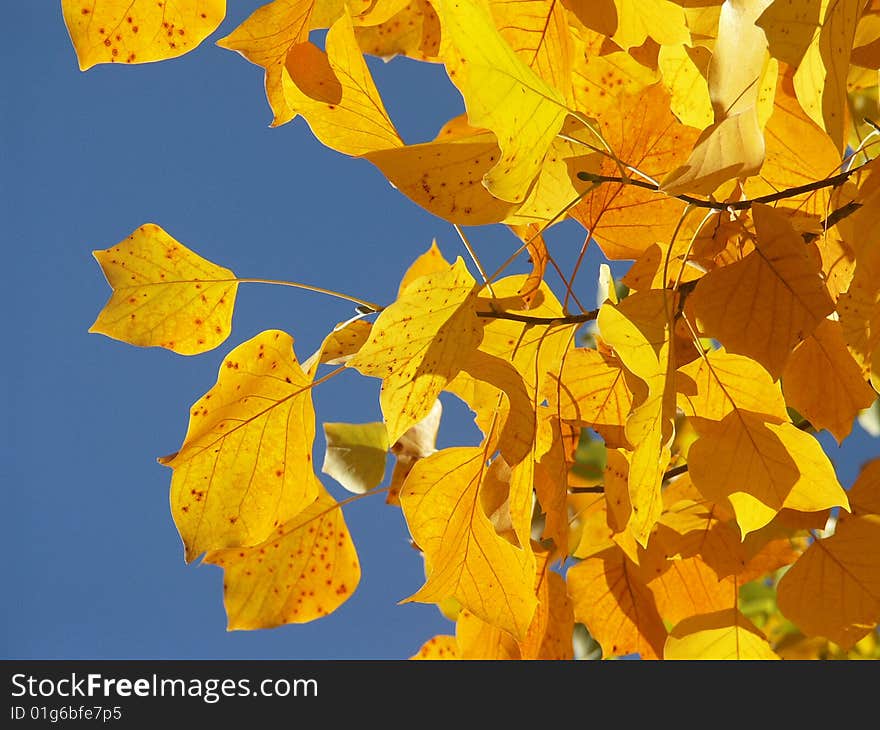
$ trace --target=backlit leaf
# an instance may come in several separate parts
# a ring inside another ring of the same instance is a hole
[[[328,147],[348,155],[362,155],[371,151],[399,147],[403,144],[386,110],[355,38],[351,17],[344,13],[328,31],[326,39],[326,53],[310,42],[302,42],[292,46],[287,54],[281,80],[284,100],[290,111],[290,119],[297,114],[302,115],[317,138]],[[280,123],[290,120],[282,117],[275,122]]]
[[[355,32],[359,45],[364,52],[387,59],[397,55],[405,56],[413,59],[434,62],[439,61],[440,33],[440,22],[429,0],[413,0],[390,19],[380,24],[367,27],[356,27]]]
[[[715,612],[686,618],[674,627],[670,633],[663,651],[663,659],[696,660],[768,660],[779,659],[761,632],[735,608],[731,608]]]
[[[457,653],[456,637],[449,635],[437,635],[425,642],[416,654],[410,657],[411,660],[454,660],[458,658]]]
[[[814,542],[783,577],[778,586],[778,601],[780,610],[806,634],[812,636],[823,636],[846,648],[850,648],[860,639],[874,629],[880,619],[880,518],[876,514],[857,517],[849,517],[839,523],[833,536]]]
[[[875,458],[863,465],[863,466],[854,484],[848,492],[848,497],[853,509],[853,513],[857,515],[876,514],[880,515],[880,458]]]
[[[343,517],[341,508],[309,472],[305,479],[316,483],[311,486],[317,493],[317,499],[303,511],[275,529],[265,542],[252,546],[212,551],[205,556],[205,562],[224,568],[224,598],[230,630],[269,628],[290,623],[305,623],[331,613],[349,598],[357,587],[360,579],[360,567],[357,554]]]
[[[737,521],[744,536],[770,522],[779,510],[785,507],[806,512],[817,511],[836,506],[848,507],[846,494],[838,482],[831,464],[818,442],[811,436],[788,423],[774,423],[765,421],[763,416],[746,411],[732,411],[719,422],[703,421],[696,425],[700,438],[691,446],[688,454],[689,472],[695,486],[710,500],[720,502],[729,501],[736,513]]]
[[[839,321],[823,320],[810,337],[803,341],[795,350],[787,362],[783,375],[783,383],[787,401],[817,429],[829,429],[839,443],[849,435],[854,421],[860,411],[870,406],[876,395],[865,380],[862,371],[847,349]]]
[[[552,553],[542,553],[537,555],[538,563],[536,582],[536,594],[538,598],[538,606],[528,633],[520,645],[520,651],[523,659],[551,660],[569,660],[573,658],[572,634],[574,627],[574,617],[571,602],[567,594],[566,584],[563,577],[551,569]]]
[[[567,571],[568,590],[573,603],[575,619],[584,624],[602,647],[604,656],[619,656],[636,653],[645,659],[657,658],[662,654],[666,633],[652,594],[639,575],[638,567],[629,561],[620,549],[616,547],[598,557],[582,561]]]
[[[298,515],[318,497],[318,482],[312,476],[312,449],[315,427],[310,378],[303,372],[292,350],[293,340],[288,334],[270,329],[233,349],[221,364],[217,384],[193,405],[186,437],[179,451],[158,461],[174,470],[171,487],[171,511],[184,543],[188,562],[206,550],[256,545],[268,539],[276,529]]]
[[[238,282],[233,272],[208,261],[188,249],[155,224],[144,224],[114,247],[93,253],[113,290],[113,294],[89,330],[138,346],[159,346],[187,356],[215,348],[229,336]]]
[[[654,596],[659,613],[668,624],[675,625],[686,618],[722,610],[737,605],[737,582],[731,577],[719,580],[715,571],[699,557],[685,559],[669,561],[666,569],[656,578],[649,577],[648,586]]]
[[[482,339],[482,323],[476,314],[477,300],[474,289],[474,282],[460,258],[443,272],[422,277],[408,286],[400,298],[381,312],[372,329],[369,339],[347,364],[363,374],[383,379],[380,401],[388,432],[389,443],[393,443],[411,426],[426,416],[440,392],[459,371],[471,352],[478,347]]]
[[[441,20],[442,33],[441,54],[451,79],[463,94],[471,124],[488,128],[496,134],[501,151],[500,159],[483,175],[483,183],[492,195],[505,201],[516,202],[523,200],[539,170],[541,163],[567,112],[566,102],[561,93],[545,83],[538,74],[526,65],[500,35],[486,7],[476,0],[438,0],[435,6]]]
[[[143,63],[173,58],[184,54],[195,48],[217,28],[225,17],[226,0],[62,0],[62,9],[66,25],[78,57],[80,69],[84,71],[99,63]]]
[[[859,0],[822,0],[822,27],[818,34],[813,35],[794,76],[794,85],[798,99],[806,112],[814,121],[827,131],[839,151],[844,147],[844,130],[847,111],[847,97],[846,78],[857,25],[864,3]]]
[[[711,272],[701,279],[689,301],[703,326],[703,333],[719,340],[728,351],[745,355],[754,359],[766,368],[775,378],[779,377],[792,349],[803,339],[808,336],[834,307],[820,277],[815,260],[810,257],[801,237],[795,232],[785,215],[765,205],[754,205],[753,212],[757,237],[756,249],[739,261]]]
[[[324,423],[323,427],[326,444],[326,450],[321,470],[338,481],[346,489],[357,494],[362,494],[379,485],[384,477],[388,447],[387,436],[383,422],[362,424],[340,423]]]
[[[684,11],[680,5],[668,0],[614,0],[617,10],[617,27],[612,38],[624,51],[636,46],[641,46],[649,36],[662,45],[690,43],[690,34],[688,30]]]
[[[481,508],[479,494],[486,471],[484,449],[460,447],[443,450],[415,464],[400,493],[400,500],[410,532],[430,563],[431,570],[425,585],[407,600],[437,603],[451,596],[479,618],[520,638],[524,636],[532,619],[537,602],[533,590],[535,571],[534,556],[530,548],[517,548],[498,534]]]
[[[795,2],[774,2],[767,7],[756,21],[756,25],[764,29],[768,41],[770,54],[794,68],[798,66],[810,45],[816,32],[820,25],[820,15],[823,4],[822,0],[799,0]]]
[[[411,283],[424,276],[432,274],[438,274],[449,269],[450,264],[444,257],[437,244],[435,239],[428,250],[419,256],[407,270],[400,283],[398,291],[398,297],[400,297]]]

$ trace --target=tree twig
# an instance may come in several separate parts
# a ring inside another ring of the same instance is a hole
[[[554,325],[577,324],[595,320],[597,318],[599,310],[597,309],[580,314],[557,317],[538,317],[509,312],[494,311],[490,312],[485,311],[476,313],[478,317],[494,319],[504,319],[536,325]]]

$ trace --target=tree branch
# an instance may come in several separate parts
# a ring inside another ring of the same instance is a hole
[[[595,320],[597,318],[599,310],[595,309],[581,314],[558,317],[537,317],[509,312],[476,312],[478,317],[494,319],[504,319],[536,325],[554,325],[577,324]]]
[[[852,175],[864,167],[867,163],[825,179],[789,188],[770,194],[751,199],[724,203],[709,200],[705,200],[684,194],[672,196],[695,207],[734,210],[744,210],[749,208],[754,204],[766,204],[789,198],[828,187],[834,187],[843,183]],[[598,175],[586,172],[579,172],[577,178],[586,182],[601,183],[607,182],[632,185],[657,192],[663,193],[659,186],[640,180],[615,176]]]

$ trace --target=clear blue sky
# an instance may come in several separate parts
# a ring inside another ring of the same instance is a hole
[[[2,656],[16,658],[406,658],[433,634],[454,630],[432,605],[396,604],[423,584],[422,558],[409,546],[401,514],[377,497],[347,507],[346,517],[361,557],[363,577],[355,596],[332,615],[312,623],[259,632],[225,632],[220,569],[186,564],[168,506],[169,473],[155,458],[177,449],[185,432],[189,406],[214,383],[223,353],[266,328],[283,328],[295,337],[298,356],[305,358],[334,324],[354,313],[349,304],[303,292],[248,285],[240,290],[231,339],[212,352],[188,359],[160,349],[139,349],[86,332],[110,291],[90,251],[115,244],[143,222],[157,222],[184,244],[241,276],[287,278],[340,290],[374,301],[389,302],[407,265],[436,238],[448,258],[462,253],[452,228],[399,195],[369,163],[345,157],[319,145],[302,120],[271,130],[260,69],[213,44],[262,3],[252,0],[233,2],[221,28],[196,51],[173,61],[132,67],[100,66],[81,74],[63,23],[59,1],[8,3],[4,9],[3,102],[0,106],[0,201],[4,246],[11,261],[0,294],[4,315],[2,474],[6,517]],[[388,64],[369,61],[392,117],[407,142],[425,141],[464,106],[441,68],[398,59]],[[350,373],[316,391],[318,421],[377,421],[378,382]],[[860,463],[879,449],[859,427],[840,450],[823,436],[844,485],[849,487]],[[447,397],[438,446],[472,443],[477,435],[467,410]],[[498,227],[471,233],[489,267],[505,259],[514,239]],[[552,251],[569,266],[584,237],[568,223],[549,238]],[[598,254],[594,247],[584,266],[579,295],[592,302]],[[347,496],[329,477],[321,477],[335,497]],[[319,426],[314,455],[319,465],[324,448]]]

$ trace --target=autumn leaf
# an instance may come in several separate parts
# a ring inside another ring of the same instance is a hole
[[[801,0],[796,3],[772,3],[762,12],[755,24],[764,29],[768,42],[770,53],[793,68],[797,68],[810,45],[816,31],[820,25],[820,15],[823,4],[822,0]]]
[[[854,484],[848,492],[848,497],[853,509],[853,513],[857,515],[880,514],[880,458],[875,458],[863,465]]]
[[[778,584],[778,602],[780,610],[805,633],[811,636],[823,636],[846,648],[850,648],[860,639],[874,629],[880,618],[880,516],[870,514],[865,516],[849,517],[839,522],[834,535],[826,539],[816,540],[785,574]]]
[[[640,253],[657,242],[668,243],[682,214],[683,204],[679,201],[633,185],[607,182],[600,185],[572,210],[571,215],[586,227],[607,257],[613,259],[637,258]],[[608,115],[601,118],[602,133],[618,158],[653,178],[661,177],[685,161],[688,149],[698,136],[698,130],[683,125],[670,113],[668,93],[661,83],[655,83],[635,95],[619,94]],[[600,169],[586,171],[615,177],[620,174],[615,162],[604,157]],[[584,170],[575,167],[576,161],[571,161],[576,173]]]
[[[217,28],[225,17],[227,0],[91,0],[61,0],[64,20],[77,54],[80,70],[84,71],[99,63],[143,63],[173,58],[184,54],[195,48]]]
[[[731,608],[715,612],[686,618],[672,629],[666,642],[663,653],[663,659],[716,660],[766,660],[779,659],[761,632],[735,608]]]
[[[439,274],[449,269],[450,264],[445,258],[437,245],[435,238],[427,251],[420,255],[409,267],[401,280],[398,290],[398,298],[402,296],[407,287],[412,283],[423,276],[434,274]]]
[[[839,443],[849,435],[855,419],[860,411],[870,406],[876,395],[864,379],[861,369],[847,349],[839,322],[826,319],[822,321],[813,333],[794,350],[783,371],[783,383],[787,402],[819,429],[828,428]]]
[[[388,443],[384,422],[362,424],[344,423],[324,423],[323,427],[326,444],[325,456],[321,470],[338,481],[346,489],[357,494],[363,494],[379,485],[384,478],[388,448]]]
[[[534,556],[530,549],[516,547],[499,535],[481,508],[479,498],[481,484],[485,474],[485,456],[482,448],[457,447],[445,449],[415,464],[400,493],[400,502],[411,533],[432,567],[425,585],[407,600],[437,603],[451,596],[482,620],[521,638],[527,631],[537,604],[533,589],[535,570]]]
[[[344,13],[328,31],[326,39],[326,53],[310,42],[301,42],[291,47],[287,54],[281,80],[284,101],[290,111],[290,119],[299,114],[305,119],[313,133],[323,144],[344,154],[356,156],[378,150],[399,147],[403,144],[386,110],[355,38],[352,19]],[[285,116],[275,122],[290,121]]]
[[[326,336],[321,345],[302,365],[303,371],[313,374],[319,364],[338,365],[347,363],[359,350],[367,340],[372,329],[372,324],[361,319],[354,319],[339,324]]]
[[[454,660],[458,658],[457,653],[457,645],[455,636],[447,635],[438,635],[433,637],[424,643],[416,654],[410,657],[411,660]]]
[[[687,618],[723,610],[735,606],[737,601],[737,581],[730,576],[720,580],[715,572],[700,556],[678,560],[671,560],[658,577],[648,576],[648,586],[654,597],[659,613],[668,624],[674,626]]]
[[[567,594],[565,579],[552,569],[552,552],[542,552],[537,555],[536,594],[538,598],[538,605],[527,634],[519,647],[522,659],[551,660],[569,660],[573,658],[572,634],[574,627],[574,617],[571,602]]]
[[[701,130],[713,123],[714,115],[706,75],[708,71],[710,54],[707,49],[697,46],[692,48],[682,45],[662,45],[659,52],[658,61],[664,85],[670,93],[670,107],[675,116],[684,124]]]
[[[718,29],[718,35],[708,69],[708,86],[714,114],[713,125],[704,130],[686,164],[671,172],[662,182],[661,188],[670,194],[687,193],[710,194],[724,182],[737,177],[743,178],[756,173],[763,163],[765,150],[758,110],[758,103],[767,52],[767,41],[763,30],[754,23],[771,0],[727,0],[722,6]]]
[[[207,550],[256,545],[268,539],[273,531],[298,515],[318,497],[317,481],[307,476],[313,474],[311,454],[315,428],[311,392],[312,380],[302,370],[292,350],[293,340],[287,333],[269,329],[232,350],[221,364],[217,384],[192,406],[187,434],[179,451],[158,461],[173,469],[171,492],[172,514],[184,543],[187,562]]]
[[[854,274],[848,290],[839,297],[837,309],[844,339],[851,353],[865,374],[869,374],[875,390],[880,390],[880,248],[876,246],[866,246],[859,251]]]
[[[381,312],[372,329],[369,339],[346,365],[366,375],[383,378],[380,400],[390,443],[397,441],[406,430],[427,415],[440,392],[459,371],[472,351],[476,350],[482,339],[482,324],[477,314],[477,299],[473,280],[459,257],[454,264],[443,272],[422,277],[406,288],[402,296]]]
[[[247,547],[236,547],[212,551],[205,556],[205,562],[224,568],[224,601],[227,613],[229,630],[270,628],[284,624],[308,622],[331,613],[350,597],[358,585],[361,573],[357,554],[339,506],[310,473],[306,478],[314,482],[311,486],[318,496],[307,508],[275,529],[263,543]]]
[[[456,621],[456,636],[457,658],[464,660],[517,660],[521,658],[520,651],[515,639],[506,632],[489,623],[467,610],[462,610]]]
[[[613,548],[595,558],[582,561],[568,570],[566,579],[574,610],[575,620],[584,624],[602,647],[604,656],[619,656],[638,653],[644,659],[657,658],[662,655],[666,632],[652,594],[639,576],[637,566],[630,562],[619,548]]]
[[[413,0],[389,19],[379,24],[354,28],[359,45],[364,52],[387,59],[399,55],[421,61],[436,62],[440,60],[438,56],[440,44],[440,22],[429,0]]]
[[[858,0],[823,0],[821,28],[817,34],[813,34],[794,75],[794,85],[798,99],[807,114],[826,131],[838,150],[843,150],[845,117],[847,106],[846,78],[857,25],[864,4]]]
[[[233,272],[210,262],[191,251],[173,238],[156,224],[143,224],[115,247],[93,253],[114,292],[89,330],[138,346],[160,346],[185,355],[197,354],[214,348],[226,339],[230,332],[238,281]]]
[[[554,137],[561,127],[567,111],[566,101],[560,92],[545,83],[538,74],[522,61],[500,35],[487,9],[476,0],[438,0],[435,6],[441,21],[442,37],[440,53],[451,79],[462,92],[471,124],[492,130],[497,138],[501,153],[499,159],[483,176],[483,183],[492,195],[502,200],[516,203],[523,200]]]
[[[820,277],[816,261],[809,256],[802,239],[794,230],[784,214],[764,205],[756,205],[752,207],[757,238],[756,249],[739,261],[711,272],[700,280],[689,302],[703,326],[703,333],[719,340],[729,351],[751,357],[765,367],[775,378],[779,377],[793,348],[813,331],[834,306]]]
[[[690,448],[688,456],[689,472],[695,485],[708,499],[718,502],[729,501],[736,513],[737,521],[744,536],[770,522],[782,507],[808,512],[839,506],[849,509],[845,492],[838,482],[831,464],[818,442],[810,435],[785,422],[775,423],[765,420],[766,416],[746,411],[732,411],[719,422],[704,421],[695,425],[700,437]]]

